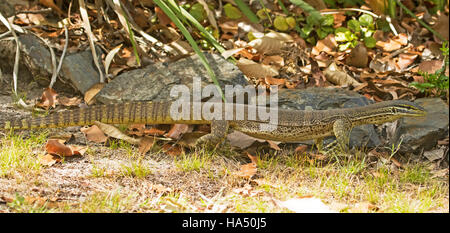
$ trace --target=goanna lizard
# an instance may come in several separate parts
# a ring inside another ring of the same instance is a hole
[[[366,124],[378,124],[394,121],[402,117],[420,117],[426,115],[426,111],[420,106],[412,102],[401,100],[395,100],[381,102],[365,106],[348,108],[325,110],[315,110],[309,111],[278,109],[278,120],[271,130],[261,130],[262,126],[271,123],[266,119],[262,120],[258,115],[254,118],[250,118],[248,112],[252,107],[244,104],[244,116],[239,116],[233,111],[231,119],[225,118],[225,107],[222,108],[222,118],[209,120],[202,117],[194,120],[192,110],[189,119],[174,119],[170,113],[172,102],[132,102],[116,104],[94,106],[72,110],[57,112],[44,117],[27,118],[22,120],[0,121],[0,129],[10,130],[63,127],[72,126],[90,125],[97,121],[109,124],[126,124],[135,123],[158,124],[173,124],[177,123],[192,124],[211,124],[211,133],[203,136],[198,140],[197,144],[209,143],[216,146],[225,139],[229,128],[239,131],[256,138],[284,142],[298,142],[313,139],[320,151],[322,147],[322,140],[329,136],[336,136],[338,144],[344,148],[348,146],[350,133],[353,127]]]

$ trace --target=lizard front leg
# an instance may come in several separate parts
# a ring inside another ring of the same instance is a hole
[[[333,127],[333,131],[337,141],[343,151],[346,152],[348,151],[348,148],[350,133],[352,129],[352,123],[347,119],[339,119],[334,122]]]
[[[198,139],[196,143],[196,147],[200,147],[203,145],[210,147],[215,148],[222,143],[225,139],[228,131],[229,125],[228,121],[222,120],[212,120],[211,123],[211,133],[203,136]]]

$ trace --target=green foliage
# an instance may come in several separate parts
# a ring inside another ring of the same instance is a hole
[[[449,77],[445,75],[445,71],[449,64],[449,58],[448,60],[449,51],[448,42],[444,42],[441,48],[440,48],[444,57],[443,61],[443,66],[434,73],[430,74],[426,72],[420,72],[418,73],[424,77],[424,83],[412,82],[410,85],[415,87],[422,92],[430,93],[434,91],[436,95],[440,96],[445,95],[446,91],[448,91],[449,87]]]
[[[206,19],[206,13],[205,9],[204,9],[202,4],[198,3],[196,3],[190,8],[189,12],[197,21],[201,23],[202,22]]]
[[[347,7],[360,6],[366,3],[365,2],[364,0],[324,0],[324,3],[331,8],[339,8],[339,6]]]
[[[343,51],[350,48],[354,48],[358,43],[358,41],[364,42],[365,46],[369,48],[375,47],[376,41],[372,36],[375,30],[375,26],[373,17],[367,14],[363,14],[357,19],[359,20],[353,19],[347,21],[347,27],[340,27],[335,30],[335,35],[336,41],[340,43],[338,48]]]
[[[232,5],[233,4],[228,3],[223,7],[226,17],[227,17],[231,19],[238,19],[242,17],[242,14],[240,10]]]

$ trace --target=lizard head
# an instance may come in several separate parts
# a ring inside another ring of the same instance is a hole
[[[395,115],[399,117],[420,117],[425,116],[427,112],[424,108],[417,104],[409,101],[401,100],[397,100],[390,103],[392,103],[390,106],[390,111]]]

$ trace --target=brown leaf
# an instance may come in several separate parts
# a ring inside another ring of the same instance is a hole
[[[55,139],[49,139],[46,145],[46,150],[49,154],[53,154],[67,157],[77,155],[83,155],[81,154],[86,152],[81,150],[85,147],[69,146],[65,145],[59,142],[59,140]]]
[[[324,52],[331,55],[334,55],[337,45],[338,45],[335,39],[334,34],[330,34],[325,38],[323,39],[318,41],[311,51],[311,54],[315,56],[319,55],[322,52]]]
[[[181,135],[189,131],[190,127],[190,125],[186,124],[174,124],[170,130],[165,136],[174,139],[178,139],[182,136]]]
[[[278,145],[279,143],[280,142],[275,142],[270,140],[266,140],[272,149],[277,150],[277,151],[281,150]]]
[[[377,46],[382,48],[383,50],[388,52],[397,50],[399,49],[403,46],[408,44],[408,42],[407,35],[403,33],[400,34],[392,38],[389,38],[387,42],[379,40],[376,43]]]
[[[269,53],[274,53],[281,50],[281,49],[285,44],[287,42],[292,42],[293,38],[289,35],[285,33],[276,32],[272,31],[264,35],[260,38],[255,39],[249,42],[248,45],[253,47],[254,48],[260,53],[264,54]]]
[[[245,178],[249,179],[256,174],[257,170],[256,164],[252,162],[253,163],[250,163],[242,165],[241,166],[239,171],[234,173],[234,175]]]
[[[257,165],[258,159],[258,157],[256,156],[254,156],[247,152],[247,156],[251,159],[252,163],[255,163],[253,164]]]
[[[80,131],[84,133],[89,141],[100,143],[106,142],[108,138],[98,126],[94,125],[90,126],[92,127],[85,127],[80,129]]]
[[[149,129],[144,129],[144,134],[147,135],[156,136],[160,136],[164,135],[166,131],[161,129],[155,128],[157,127],[153,127]]]
[[[47,110],[51,107],[54,108],[56,107],[56,103],[58,102],[57,98],[58,94],[57,95],[56,91],[49,87],[45,89],[39,101],[36,105],[37,106],[43,108]]]
[[[119,139],[124,140],[132,144],[140,144],[140,139],[137,139],[129,136],[125,134],[121,131],[115,127],[111,125],[106,124],[98,121],[95,121],[94,124],[99,127],[102,132],[106,135],[111,137]]]
[[[449,40],[449,16],[446,15],[441,12],[435,25],[433,25],[433,29],[443,36],[446,40]],[[437,36],[433,35],[435,39],[435,41],[439,42],[441,41]]]
[[[350,66],[354,66],[359,68],[363,68],[367,67],[368,61],[367,49],[365,45],[361,43],[359,43],[356,47],[352,49],[349,55],[346,59],[346,64]]]
[[[64,16],[65,14],[65,12],[60,9],[54,2],[53,0],[39,0],[39,3],[47,7],[49,7],[56,11],[60,16]]]
[[[399,54],[398,61],[395,63],[396,67],[396,72],[401,72],[414,62],[415,60],[418,56],[417,54],[401,53],[403,54]]]
[[[244,58],[240,58],[236,64],[239,68],[247,77],[252,78],[259,78],[272,77],[278,75],[278,71],[272,67],[267,65],[260,64],[250,60]]]
[[[58,99],[59,104],[69,107],[73,106],[77,106],[82,103],[81,102],[82,100],[78,97],[74,97],[70,98],[65,96],[60,96]]]
[[[359,86],[361,84],[345,72],[343,71],[333,62],[333,63],[329,65],[327,69],[323,72],[327,80],[332,83],[338,85],[351,85],[355,87]]]
[[[267,65],[271,65],[277,67],[278,69],[284,66],[284,58],[278,55],[274,55],[272,56],[267,56],[263,58],[262,64]]]
[[[84,101],[89,105],[93,104],[95,99],[94,98],[99,91],[104,87],[105,83],[98,83],[96,84],[95,84],[91,87],[90,87],[88,91],[85,92],[84,97]]]
[[[419,65],[419,70],[423,72],[426,72],[430,74],[434,73],[441,68],[442,68],[443,62],[442,60],[431,60],[427,61],[422,61]]]
[[[241,132],[237,131],[233,131],[233,132],[227,135],[227,138],[230,143],[231,146],[238,147],[242,149],[244,149],[248,147],[254,143],[257,139],[256,139]]]
[[[181,154],[182,154],[183,150],[182,149],[179,145],[175,145],[165,144],[162,148],[164,152],[168,154],[169,155],[173,156],[177,156]]]
[[[344,21],[345,23],[346,18],[345,13],[341,12],[343,13],[333,14],[334,19],[333,26],[335,28],[341,27],[343,23]]]
[[[45,166],[51,166],[56,163],[59,162],[61,162],[61,158],[57,155],[47,154],[43,156],[42,156],[39,161],[40,163],[41,164]]]
[[[146,154],[153,146],[155,142],[155,141],[153,137],[143,137],[140,142],[139,147],[139,153],[142,154]]]
[[[157,18],[158,16],[159,24],[162,26],[166,26],[171,23],[172,27],[175,27],[173,23],[169,17],[158,7],[156,7],[154,8]]]
[[[135,135],[140,137],[144,135],[145,125],[146,124],[130,124],[127,129],[127,134],[130,135]]]
[[[299,154],[306,152],[306,151],[308,147],[307,145],[302,145],[298,146],[295,150],[296,153],[301,153]]]
[[[282,86],[286,83],[286,79],[281,79],[269,77],[266,77],[265,79],[265,83],[268,85],[273,85]]]

